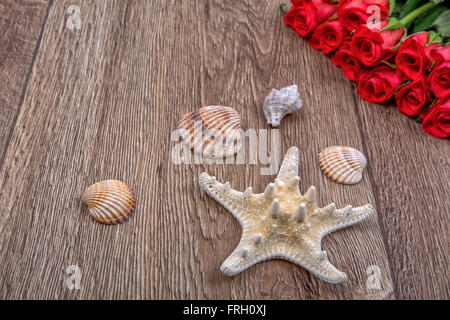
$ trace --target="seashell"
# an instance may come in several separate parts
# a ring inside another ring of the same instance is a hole
[[[188,145],[196,153],[211,158],[224,158],[233,155],[238,152],[241,147],[241,138],[240,134],[241,124],[241,119],[238,113],[233,108],[225,106],[206,106],[195,111],[184,115],[179,122],[178,129],[185,129],[180,133],[184,143]]]
[[[346,184],[355,184],[361,181],[363,171],[367,164],[367,161],[364,155],[359,151],[353,148],[344,146],[334,146],[323,149],[320,153],[319,160],[321,168],[329,178],[339,183]]]
[[[286,87],[279,90],[275,89],[272,89],[271,93],[266,97],[263,106],[264,113],[268,123],[274,127],[278,127],[283,117],[288,114],[293,113],[301,109],[302,105],[302,101],[299,97],[298,89],[297,85],[291,85],[293,86]]]
[[[82,201],[87,204],[91,216],[97,221],[104,224],[117,224],[126,221],[134,211],[135,205],[135,196],[133,191],[126,183],[116,180],[105,180],[94,184],[88,188],[87,188],[82,197]]]

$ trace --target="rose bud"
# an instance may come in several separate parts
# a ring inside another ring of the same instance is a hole
[[[368,101],[378,103],[384,102],[390,99],[394,94],[395,90],[401,83],[401,82],[394,68],[386,65],[380,65],[370,70],[367,74],[363,74],[360,78],[358,85],[358,91],[361,97],[362,98]]]
[[[420,115],[423,119],[422,125],[422,129],[427,133],[435,137],[440,138],[450,138],[450,97],[446,98],[438,99],[433,105],[432,107],[426,110]]]
[[[403,113],[409,116],[415,116],[419,114],[421,110],[429,100],[428,90],[425,79],[421,76],[420,78],[405,85],[401,87],[398,90],[395,95],[395,99],[398,109]]]
[[[432,58],[435,62],[435,66],[437,66],[441,64],[446,61],[449,62],[450,60],[450,44],[449,44],[445,46],[439,46],[431,51],[431,56]]]
[[[304,0],[302,1],[294,1],[291,10],[284,16],[284,23],[288,26],[292,27],[299,35],[303,37],[310,36],[317,26],[330,18],[333,14],[337,12],[337,5],[332,3],[331,0]]]
[[[346,29],[344,29],[338,20],[334,19],[317,27],[314,32],[309,42],[309,43],[313,49],[321,50],[326,54],[330,53],[338,48],[349,33]]]
[[[444,98],[450,96],[450,61],[444,62],[439,65],[435,67],[429,75],[427,79],[428,86],[435,96],[439,98]]]
[[[337,66],[341,67],[344,74],[349,80],[358,82],[362,74],[367,73],[368,69],[354,56],[350,46],[351,46],[351,41],[345,41],[342,45],[331,58],[332,63],[333,63]]]
[[[413,35],[405,39],[402,43],[398,51],[395,61],[398,74],[401,80],[415,79],[425,72],[425,70],[430,68],[432,63],[432,58],[430,54],[432,50],[440,46],[439,42],[426,45],[429,41],[429,32],[422,32]]]
[[[370,6],[376,5],[380,10],[380,15],[379,19],[384,19],[389,16],[389,0],[340,0],[338,8],[338,18],[341,23],[347,30],[352,31],[361,25],[365,24],[368,20],[375,12],[369,9]]]
[[[399,45],[403,36],[405,33],[405,29],[401,28],[399,29],[379,31],[387,25],[388,21],[381,21],[379,27],[375,28],[375,24],[359,26],[353,35],[351,48],[357,58],[363,63],[368,66],[374,66],[381,63],[384,59],[386,61],[390,59],[394,56],[396,51],[395,47]]]

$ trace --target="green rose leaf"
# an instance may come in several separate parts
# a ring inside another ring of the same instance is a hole
[[[424,46],[427,46],[433,43],[442,42],[442,37],[439,35],[440,34],[432,30],[430,31],[429,32],[429,40],[427,44]]]
[[[395,5],[394,12],[397,16],[399,15],[404,6],[404,3],[400,2],[397,1]]]
[[[402,8],[401,12],[399,17],[400,19],[404,17],[411,12],[416,8],[417,8],[421,0],[408,0]]]
[[[428,30],[432,27],[431,26],[438,16],[447,9],[445,6],[440,5],[435,7],[418,17],[416,21],[414,22],[413,33],[416,33],[422,31]]]
[[[437,5],[432,1],[429,2],[415,9],[404,17],[400,19],[400,23],[401,23],[408,28],[412,24],[415,19],[422,15],[426,13],[431,9],[435,7]]]
[[[444,2],[444,0],[431,0],[431,2],[435,2],[433,3],[438,4]]]
[[[387,25],[379,31],[391,30],[398,29],[404,27],[404,24],[397,19],[398,18],[392,17],[391,17]]]
[[[436,28],[440,35],[444,37],[450,37],[450,9],[448,9],[441,13],[434,21],[432,25],[432,26]]]

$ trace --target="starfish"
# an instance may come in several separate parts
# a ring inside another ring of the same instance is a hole
[[[233,276],[260,262],[271,259],[286,259],[306,269],[322,280],[332,283],[339,283],[345,281],[347,277],[345,273],[333,266],[328,259],[327,252],[321,250],[321,241],[324,236],[330,233],[357,223],[370,216],[374,210],[370,204],[356,208],[349,206],[338,210],[334,202],[323,208],[316,207],[316,189],[312,185],[303,196],[299,191],[298,160],[298,151],[297,147],[291,147],[287,152],[274,183],[270,183],[262,194],[253,194],[251,186],[242,193],[232,189],[229,182],[222,184],[205,172],[201,174],[199,179],[202,187],[209,195],[230,211],[239,222],[242,228],[241,240],[236,248],[224,262],[220,269],[225,275]]]

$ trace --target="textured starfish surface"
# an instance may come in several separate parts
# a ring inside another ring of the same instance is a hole
[[[279,258],[288,260],[303,267],[318,277],[330,283],[339,283],[345,281],[347,277],[345,273],[340,271],[329,262],[326,251],[321,250],[321,241],[324,236],[332,232],[357,223],[368,217],[374,212],[370,204],[356,208],[349,206],[338,210],[334,202],[323,208],[316,207],[316,189],[312,185],[304,195],[299,192],[298,161],[298,151],[297,147],[291,147],[287,152],[274,183],[270,183],[262,194],[253,194],[251,186],[242,193],[231,188],[229,182],[222,184],[212,177],[205,173],[200,174],[200,184],[207,193],[225,207],[240,222],[242,229],[241,240],[236,248],[221,266],[221,271],[229,276],[235,275],[255,264],[264,260]]]

